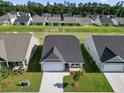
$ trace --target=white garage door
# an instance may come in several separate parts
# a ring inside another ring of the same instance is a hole
[[[124,69],[124,65],[104,65],[103,71],[110,71],[113,72],[111,71],[122,72]]]
[[[65,67],[63,63],[61,62],[48,62],[50,63],[44,62],[46,63],[43,63],[42,67],[43,71],[63,71]]]

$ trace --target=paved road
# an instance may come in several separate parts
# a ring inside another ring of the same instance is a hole
[[[104,73],[106,77],[111,85],[115,92],[116,93],[124,93],[124,73]]]
[[[54,72],[56,73],[50,72],[45,72],[44,71],[43,76],[40,89],[40,93],[63,93],[63,77],[67,75],[69,75],[69,73],[59,72]]]

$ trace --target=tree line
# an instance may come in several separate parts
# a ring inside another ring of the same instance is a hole
[[[77,6],[76,3],[72,3],[65,1],[63,2],[65,3],[56,3],[50,4],[48,1],[46,5],[45,5],[41,3],[34,2],[28,1],[28,3],[27,4],[19,5],[14,5],[12,2],[0,0],[0,15],[3,15],[9,12],[19,12],[17,11],[24,12],[29,12],[33,15],[36,14],[41,15],[43,13],[47,13],[60,14],[67,13],[76,14],[80,14],[85,17],[88,14],[93,15],[91,14],[96,14],[111,15],[115,15],[119,17],[124,17],[124,1],[121,1],[116,4],[112,6],[108,4],[96,3],[97,2],[90,3],[92,2],[86,3],[79,3]]]

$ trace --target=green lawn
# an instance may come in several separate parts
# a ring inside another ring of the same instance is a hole
[[[17,32],[15,31],[20,32],[124,32],[124,27],[107,26],[91,26],[87,27],[83,26],[22,26],[8,25],[0,25],[0,32],[13,32],[13,31]]]
[[[65,86],[64,91],[67,92],[113,92],[113,90],[109,83],[105,77],[103,73],[100,72],[100,71],[94,63],[90,63],[91,58],[88,54],[84,47],[82,45],[82,50],[85,62],[84,68],[83,71],[84,75],[82,76],[78,82],[80,85],[80,87],[78,88],[73,88],[71,85],[71,84],[73,81],[72,76],[65,76],[64,79],[64,83],[68,86]]]
[[[40,60],[41,52],[42,47],[40,45],[37,50],[30,63],[29,62],[29,67],[27,72],[21,75],[17,75],[13,76],[12,75],[8,77],[8,78],[1,81],[0,84],[0,92],[39,92],[40,84],[41,84],[42,74],[40,67],[39,60]],[[30,80],[30,84],[31,83],[29,87],[25,88],[18,86],[15,85],[17,84],[21,81],[22,81],[24,80]],[[2,83],[4,82],[9,82],[8,85],[10,86],[5,87],[4,88]]]

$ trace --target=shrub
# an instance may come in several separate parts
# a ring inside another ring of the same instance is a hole
[[[6,67],[4,66],[0,66],[0,77],[3,79],[7,78],[10,74],[10,70]]]

